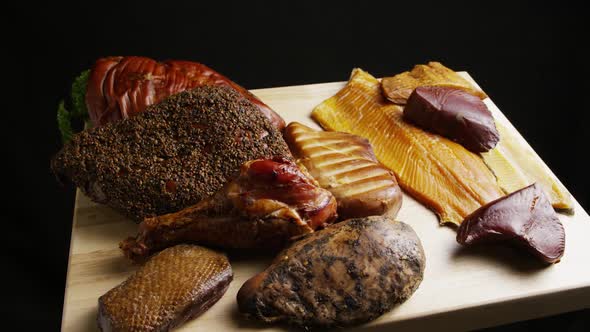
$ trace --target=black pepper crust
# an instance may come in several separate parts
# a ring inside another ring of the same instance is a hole
[[[204,86],[171,96],[159,104],[150,106],[142,113],[129,119],[84,131],[78,134],[58,152],[51,162],[51,169],[59,179],[68,178],[94,201],[108,205],[136,221],[148,217],[174,212],[191,205],[213,194],[238,171],[241,164],[251,159],[281,157],[292,160],[289,150],[281,135],[256,106],[233,90],[222,86]]]

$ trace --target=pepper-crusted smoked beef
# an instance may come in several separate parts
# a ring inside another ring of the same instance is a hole
[[[283,246],[292,237],[312,232],[319,227],[325,226],[336,219],[336,200],[328,191],[319,187],[292,162],[282,159],[249,161],[242,165],[240,174],[217,193],[193,206],[171,214],[146,219],[140,226],[140,234],[136,237],[127,239],[120,244],[127,257],[140,260],[155,251],[182,242],[191,242],[219,247],[246,248],[258,247],[275,248]]]
[[[145,332],[168,331],[190,319],[194,318],[207,310],[223,296],[233,278],[233,272],[226,256],[210,249],[191,245],[179,245],[163,251],[153,257],[133,275],[124,282],[100,297],[98,301],[98,325],[103,332],[112,331],[124,331]]]
[[[204,86],[177,94],[158,104],[151,106],[145,111],[132,118],[84,131],[74,136],[52,160],[52,169],[57,176],[69,178],[96,202],[106,204],[136,220],[141,220],[146,217],[173,212],[194,204],[211,195],[223,186],[225,182],[239,170],[242,163],[252,159],[279,157],[292,158],[280,133],[249,101],[230,88],[217,86]]]
[[[268,322],[284,321],[306,327],[313,326],[343,326],[362,323],[376,318],[412,295],[422,281],[425,264],[425,257],[419,238],[409,225],[380,215],[344,221],[307,236],[280,253],[265,271],[251,278],[242,286],[237,295],[239,310],[243,313]]]
[[[251,101],[271,122],[280,132],[286,124],[282,118],[259,99],[242,87],[208,67],[196,62],[171,60],[160,62],[144,57],[129,56],[127,57],[110,57],[98,59],[91,71],[87,87],[86,102],[93,125],[97,126],[131,117],[145,110],[147,106],[157,103],[171,95],[203,85],[216,85],[229,86]]]

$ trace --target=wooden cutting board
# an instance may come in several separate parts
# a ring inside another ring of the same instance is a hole
[[[590,217],[576,201],[574,216],[559,215],[566,231],[566,252],[560,263],[544,268],[540,267],[518,251],[510,248],[490,247],[463,251],[455,240],[455,229],[445,226],[439,226],[437,216],[405,194],[402,207],[397,219],[412,225],[423,243],[427,264],[423,282],[411,298],[370,324],[360,326],[359,330],[383,331],[390,330],[424,330],[429,329],[462,330],[480,328],[590,307]],[[118,242],[129,235],[135,235],[138,226],[109,208],[93,203],[78,190],[75,207],[62,324],[62,331],[97,331],[97,298],[127,278],[136,268],[125,259],[118,248]],[[232,253],[230,258],[234,271],[234,280],[224,297],[206,313],[182,326],[178,331],[266,331],[285,330],[280,326],[271,326],[246,320],[238,314],[235,296],[244,281],[267,266],[273,256],[250,255],[243,253]],[[251,91],[282,115],[287,122],[296,121],[319,128],[309,116],[314,106],[331,96],[344,86],[345,82],[328,83],[255,90]],[[515,130],[492,102],[487,98],[486,103],[496,118]]]

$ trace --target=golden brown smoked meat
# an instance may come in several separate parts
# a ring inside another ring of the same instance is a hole
[[[251,278],[242,286],[237,295],[239,310],[246,315],[268,322],[284,321],[305,327],[320,326],[335,326],[339,327],[363,323],[374,319],[410,297],[422,281],[425,264],[425,257],[420,241],[410,225],[382,216],[374,216],[344,221],[309,235],[295,243],[279,254],[271,265],[263,272]]]
[[[180,243],[192,242],[205,245],[230,248],[277,248],[286,244],[292,237],[312,232],[319,227],[324,227],[336,219],[336,201],[330,192],[319,187],[292,162],[283,159],[257,160],[247,162],[242,165],[239,175],[213,196],[176,213],[145,219],[140,225],[139,234],[134,238],[129,238],[121,243],[121,248],[130,259],[141,259],[158,250]]]
[[[226,291],[233,277],[233,273],[228,260],[225,255],[206,248],[190,245],[179,245],[163,251],[153,257],[134,274],[125,281],[99,298],[98,303],[98,326],[104,332],[120,332],[124,331],[145,332],[159,332],[168,331],[199,315],[207,310],[219,300]]]
[[[317,131],[294,121],[286,127],[284,134],[285,139],[297,161],[303,164],[320,186],[330,191],[335,197],[338,204],[338,217],[343,220],[348,218],[387,214],[393,218],[397,215],[402,203],[402,194],[392,171],[386,168],[378,162],[371,146],[367,139],[351,134],[340,132]]]

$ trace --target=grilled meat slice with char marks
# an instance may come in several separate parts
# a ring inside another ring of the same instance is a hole
[[[318,131],[296,122],[291,122],[284,131],[284,137],[295,158],[306,167],[321,187],[329,190],[335,197],[338,203],[338,215],[341,220],[352,218],[386,214],[393,218],[397,215],[402,203],[402,193],[393,172],[379,163],[368,140],[362,137],[342,132],[328,131]]]
[[[214,195],[193,206],[175,213],[146,219],[141,225],[138,237],[125,239],[120,245],[125,254],[132,259],[139,260],[158,250],[178,243],[187,242],[231,248],[252,248],[256,247],[275,248],[283,246],[290,238],[311,232],[336,220],[336,202],[330,192],[319,187],[292,162],[282,159],[258,160],[246,162],[241,168],[239,176]]]
[[[216,192],[236,173],[244,162],[255,159],[277,157],[292,158],[287,146],[278,130],[246,99],[230,88],[217,86],[205,86],[177,94],[129,119],[90,129],[75,135],[52,160],[52,171],[60,178],[69,178],[91,198],[96,202],[107,205],[140,222],[142,218],[174,212],[203,200]]]
[[[103,332],[112,331],[127,331],[144,332],[167,331],[199,315],[207,310],[223,296],[233,278],[233,272],[226,256],[210,249],[191,245],[179,245],[163,251],[153,257],[134,274],[125,281],[99,298],[98,303],[98,325]]]
[[[237,298],[240,312],[267,322],[285,321],[305,327],[318,326],[344,326],[362,323],[376,318],[412,295],[422,281],[425,264],[425,258],[422,246],[417,236],[410,226],[387,217],[375,216],[365,218],[351,219],[331,226],[307,236],[280,253],[270,267],[247,281],[238,292]]]
[[[130,56],[124,57],[104,57],[96,61],[90,73],[86,96],[86,102],[90,117],[94,126],[99,126],[134,116],[145,110],[150,105],[158,103],[168,96],[203,85],[214,85],[230,87],[252,102],[269,120],[280,132],[286,124],[282,118],[259,99],[247,90],[219,73],[204,65],[196,62],[172,60],[161,62],[145,57]]]

